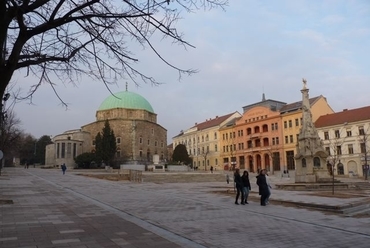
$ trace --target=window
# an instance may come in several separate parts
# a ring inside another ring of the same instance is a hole
[[[161,142],[161,146],[163,149],[164,145],[163,141],[161,141]],[[190,141],[189,143],[191,143]]]
[[[71,143],[67,143],[67,156],[68,158],[72,156],[69,155],[71,155],[72,149],[72,144]]]
[[[329,133],[328,132],[324,132],[324,138],[325,140],[329,140]]]
[[[272,145],[275,145],[275,138],[273,136],[272,141]]]
[[[218,159],[216,157],[215,161],[215,165],[218,165]]]
[[[248,148],[252,148],[252,141],[250,139],[248,142],[247,140],[247,144]]]
[[[243,130],[240,130],[241,134],[242,137],[243,135]]]
[[[75,158],[77,154],[77,144],[75,143],[73,143],[73,158]]]
[[[60,145],[61,144],[57,143],[57,158],[59,158],[59,155]]]
[[[204,136],[202,136],[202,142],[204,142]]]
[[[299,126],[299,119],[297,119],[299,118],[295,119],[295,126]]]
[[[295,162],[294,155],[294,151],[286,151],[286,155],[287,167],[288,170],[294,170],[295,168]]]
[[[325,147],[325,149],[326,153],[330,156],[331,155],[330,148],[331,147]]]
[[[276,145],[279,145],[279,137],[276,137]]]
[[[286,130],[287,126],[287,121],[284,121],[284,127]]]
[[[361,143],[360,145],[361,153],[366,153],[367,152],[366,149],[366,144],[365,143]]]
[[[348,154],[354,154],[353,146],[354,145],[350,144],[348,146]]]
[[[293,127],[292,126],[292,120],[289,120],[289,128]]]
[[[150,140],[148,138],[147,143],[149,146],[150,144]]]
[[[236,144],[233,144],[233,149],[235,152],[236,148]]]
[[[215,141],[217,138],[217,133],[215,131],[214,136]]]
[[[351,137],[352,135],[352,134],[351,130],[347,130],[347,137]]]
[[[116,152],[116,156],[117,158],[121,157],[121,150],[117,150]]]
[[[337,153],[337,155],[341,155],[342,154],[341,147],[342,146],[338,146],[336,147]]]
[[[121,143],[121,141],[120,137],[117,137],[116,139],[116,143],[119,144]]]
[[[202,147],[202,154],[204,154],[204,147]]]
[[[275,125],[275,130],[278,130],[278,123],[273,124]]]
[[[142,137],[139,138],[139,143],[142,144],[143,142]]]
[[[252,133],[252,129],[250,128],[248,128],[247,131],[247,135],[250,135]]]
[[[65,158],[65,143],[62,143],[61,150],[61,158]]]
[[[151,132],[152,130],[152,135],[154,135],[154,129],[152,127]]]
[[[294,142],[293,137],[293,135],[291,135],[289,136],[290,140],[290,143],[293,143]]]
[[[340,134],[339,130],[335,130],[335,136],[336,138],[340,138]]]
[[[209,137],[207,133],[206,137],[206,141],[209,141]]]
[[[209,147],[208,145],[206,150],[207,150],[208,153],[209,151]]]
[[[285,142],[287,145],[288,141],[288,136],[285,136]]]
[[[225,134],[221,135],[223,136],[223,140],[225,140]]]
[[[272,123],[271,126],[271,130],[274,130],[274,123]]]
[[[156,140],[154,146],[157,147],[157,142]]]
[[[142,150],[140,150],[139,153],[139,157],[142,158],[143,154]]]
[[[217,144],[215,144],[214,149],[216,153],[218,150]]]
[[[365,135],[364,128],[363,127],[359,127],[359,135]]]
[[[268,126],[269,125],[265,124],[262,126],[263,132],[268,132]]]

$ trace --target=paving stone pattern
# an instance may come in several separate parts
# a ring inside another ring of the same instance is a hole
[[[226,182],[190,183],[133,183],[122,181],[108,181],[80,176],[69,173],[63,176],[59,170],[54,170],[7,168],[5,172],[8,180],[0,180],[0,199],[12,199],[14,204],[0,205],[0,247],[221,247],[280,247],[284,248],[323,247],[370,247],[370,218],[351,218],[310,210],[271,204],[265,207],[259,206],[258,202],[251,200],[249,205],[235,205],[232,196],[212,193],[212,191],[226,189]],[[290,199],[305,202],[312,202],[315,198],[306,194],[296,193],[290,195],[286,192],[274,190],[272,198]],[[349,199],[333,199],[322,202],[333,205],[358,200],[357,198]],[[257,190],[252,183],[253,191]]]

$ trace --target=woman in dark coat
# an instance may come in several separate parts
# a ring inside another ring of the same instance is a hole
[[[247,205],[248,203],[247,198],[248,200],[249,193],[251,189],[250,181],[249,179],[249,175],[248,171],[244,171],[242,176],[241,179],[242,177],[243,188],[244,200]]]
[[[241,192],[241,204],[244,205],[245,205],[244,200],[244,195],[242,191],[243,189],[243,185],[241,177],[239,171],[240,171],[239,168],[237,168],[234,174],[234,181],[237,192],[235,202],[235,204],[239,205],[238,200]]]
[[[265,202],[268,195],[268,187],[265,175],[266,174],[266,170],[264,169],[262,170],[261,170],[259,175],[255,178],[257,178],[257,182],[256,182],[259,188],[259,195],[261,195],[261,197],[260,202],[261,206],[266,206],[266,204]]]

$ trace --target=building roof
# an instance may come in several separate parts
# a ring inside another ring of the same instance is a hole
[[[357,122],[359,121],[370,120],[370,106],[365,107],[349,110],[346,109],[341,112],[334,113],[321,116],[316,120],[315,125],[316,128],[324,127],[343,124],[346,123]]]
[[[295,111],[302,108],[302,101],[298,101],[298,102],[291,103],[286,105],[280,109],[280,113],[283,113]],[[321,94],[320,96],[314,97],[309,99],[310,106],[312,106],[319,98],[323,97]]]
[[[136,109],[145,110],[149,112],[154,113],[154,111],[152,107],[148,101],[145,98],[138,94],[132,92],[126,91],[122,91],[108,97],[102,102],[98,110],[98,111],[102,110],[106,110],[119,108],[132,109]]]
[[[234,112],[223,116],[217,116],[213,119],[210,118],[208,121],[208,119],[204,122],[197,124],[196,123],[194,127],[196,127],[198,131],[206,129],[212,127],[220,125],[220,124],[226,120],[236,112]]]

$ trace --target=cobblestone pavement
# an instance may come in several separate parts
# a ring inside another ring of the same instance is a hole
[[[59,170],[6,168],[7,177],[0,179],[0,199],[12,199],[14,204],[0,205],[0,247],[281,247],[286,248],[317,247],[370,247],[370,218],[351,218],[310,210],[271,204],[265,207],[259,206],[258,202],[251,201],[249,205],[235,205],[232,196],[211,193],[211,191],[225,189],[225,182],[200,183],[147,183],[113,182],[80,176],[69,173],[63,176]],[[293,194],[289,197],[286,192],[274,191],[273,197],[293,198],[298,201],[311,201],[316,199],[306,194]],[[327,199],[328,204],[337,204],[338,199]],[[358,199],[340,199],[340,203],[359,200]]]

